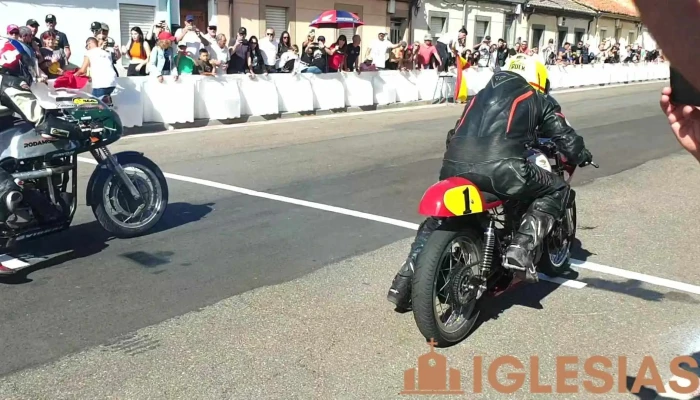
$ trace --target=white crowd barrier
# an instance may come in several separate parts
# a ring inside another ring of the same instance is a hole
[[[276,115],[281,113],[300,112],[403,103],[453,97],[455,79],[445,79],[443,85],[436,70],[390,71],[354,73],[306,74],[270,74],[252,79],[246,75],[229,75],[210,77],[193,75],[183,76],[177,81],[167,76],[162,84],[151,77],[120,77],[113,97],[114,105],[125,127],[137,127],[149,123],[161,123],[168,124],[193,122],[197,119],[228,120],[246,116]],[[598,64],[575,66],[548,66],[552,89],[667,79],[669,75],[668,63],[640,63],[636,64]],[[462,73],[467,82],[469,96],[474,95],[486,85],[494,72],[487,68],[469,68]],[[82,90],[91,90],[90,85]]]

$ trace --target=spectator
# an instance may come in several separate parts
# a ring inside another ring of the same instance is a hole
[[[215,25],[211,24],[207,27],[208,31],[206,37],[207,41],[211,44],[217,41],[217,35],[218,27]]]
[[[214,76],[214,68],[209,61],[209,54],[207,49],[202,48],[199,52],[199,58],[195,64],[195,74],[198,75],[210,76]]]
[[[406,41],[401,41],[400,46],[390,51],[389,59],[386,64],[387,69],[392,70],[404,69],[404,65],[403,60],[407,45]]]
[[[453,42],[450,48],[453,58],[464,55],[467,49],[466,40],[468,34],[466,28],[463,26],[459,31],[457,36],[457,40]],[[454,59],[453,62],[454,64]]]
[[[497,63],[497,59],[498,55],[497,50],[497,45],[495,44],[491,44],[489,48],[489,55],[488,62],[486,66],[494,70],[498,64]]]
[[[295,66],[295,72],[319,74],[323,73],[323,70],[316,65],[313,65],[314,61],[314,53],[321,53],[318,47],[318,43],[311,42],[313,43],[308,43],[305,50],[301,56],[298,63]]]
[[[85,54],[83,63],[79,70],[74,74],[77,76],[86,75],[89,67],[92,89],[92,95],[102,99],[108,104],[112,104],[111,95],[115,88],[117,83],[117,75],[112,63],[111,56],[107,51],[100,47],[97,39],[91,37],[86,40],[86,46],[87,50]]]
[[[337,72],[342,70],[345,64],[345,60],[347,53],[347,39],[345,35],[339,35],[337,41],[328,48],[325,49],[328,56],[330,56],[328,60],[328,72]]]
[[[275,32],[273,28],[266,28],[266,36],[260,42],[258,47],[263,56],[265,68],[267,72],[274,72],[278,63],[277,55],[279,43],[275,38]]]
[[[375,66],[380,70],[385,69],[386,63],[388,56],[388,51],[400,46],[400,44],[394,44],[389,41],[385,39],[387,33],[380,32],[377,39],[372,42],[367,50],[367,58],[371,57]]]
[[[64,74],[63,68],[67,65],[64,49],[56,48],[55,44],[56,38],[55,34],[47,31],[43,33],[41,38],[43,45],[40,51],[39,66],[49,79],[54,79]]]
[[[559,49],[559,59],[562,63],[567,64],[569,64],[573,62],[574,56],[571,49],[571,44],[568,42],[566,42],[563,47]]]
[[[524,40],[520,42],[520,53],[529,54],[529,49],[527,40]]]
[[[11,39],[19,40],[19,28],[17,25],[11,24],[7,26],[7,33],[8,37],[13,38]]]
[[[474,50],[479,52],[480,56],[479,61],[478,67],[484,67],[488,66],[490,61],[491,55],[490,50],[491,40],[491,36],[485,36],[482,42],[474,46]]]
[[[227,71],[230,74],[237,74],[246,73],[248,69],[248,62],[247,58],[249,46],[248,40],[246,39],[247,31],[245,27],[239,28],[237,36],[234,43],[230,48],[230,59]]]
[[[378,69],[374,63],[373,62],[373,58],[369,57],[365,59],[365,60],[360,66],[360,70],[363,71],[378,71]]]
[[[432,69],[432,62],[431,64],[432,57],[435,57],[438,65],[442,65],[442,61],[439,56],[435,47],[432,43],[432,38],[429,33],[424,36],[424,44],[419,46],[418,53],[416,59],[416,67],[419,69]]]
[[[280,67],[280,72],[289,73],[295,71],[295,67],[299,58],[299,49],[297,45],[292,45],[288,50],[280,55],[279,63]]]
[[[276,69],[281,70],[284,64],[281,60],[282,55],[289,53],[292,48],[291,39],[290,35],[288,31],[283,31],[280,37],[280,41],[278,45],[276,57],[277,59]]]
[[[263,55],[260,49],[258,40],[256,36],[251,36],[248,42],[249,44],[247,58],[248,73],[251,78],[255,78],[256,75],[262,74],[266,75],[268,74]]]
[[[449,66],[454,64],[452,48],[453,49],[455,41],[458,37],[459,33],[455,34],[444,34],[439,37],[435,44],[436,49],[439,56],[441,60],[443,60],[441,71],[446,71]],[[462,29],[466,30],[463,26],[460,30],[461,31]]]
[[[54,45],[58,49],[63,49],[66,55],[66,59],[69,60],[71,55],[70,45],[67,37],[64,33],[59,31],[55,29],[56,25],[56,17],[52,14],[48,14],[45,18],[45,22],[47,26],[47,32],[52,32],[56,35],[56,40]],[[41,36],[43,37],[43,33]]]
[[[306,39],[302,44],[302,52],[306,53],[306,49],[311,43],[315,43],[316,42],[315,37],[315,29],[311,29],[308,34]]]
[[[178,50],[177,54],[174,58],[174,63],[177,70],[180,75],[190,75],[195,74],[195,59],[190,56],[190,52],[188,50],[188,43],[184,41],[178,42]]]
[[[153,49],[151,53],[150,62],[149,74],[156,77],[161,84],[164,80],[162,76],[173,75],[175,80],[178,80],[178,71],[174,62],[174,54],[173,43],[175,38],[169,31],[163,31],[158,36],[158,40],[157,44]]]
[[[554,39],[549,39],[548,44],[542,51],[543,56],[546,65],[555,65],[558,58],[558,52],[554,44]]]
[[[157,23],[153,25],[150,31],[146,36],[145,39],[148,43],[151,49],[153,49],[157,46],[159,34],[164,31],[170,32],[170,30],[167,26],[165,20],[162,20]]]
[[[503,67],[505,64],[506,60],[508,57],[508,52],[507,43],[503,40],[505,39],[499,39],[497,48],[496,52],[497,64],[499,67]],[[467,57],[462,56],[465,58]]]
[[[607,63],[620,63],[620,60],[619,47],[616,45],[611,48],[611,49],[605,61]]]
[[[595,63],[605,63],[605,62],[607,58],[607,53],[606,46],[604,43],[600,43],[598,47],[598,52],[595,56]]]
[[[29,27],[32,31],[33,37],[33,42],[37,50],[43,47],[43,44],[41,39],[37,37],[38,29],[40,25],[37,21],[33,19],[28,19],[25,26]]]
[[[521,53],[520,48],[520,43],[518,43],[516,42],[514,46],[514,47],[509,49],[508,54],[510,56],[514,56],[517,54]]]
[[[349,71],[356,71],[360,74],[360,60],[359,62],[361,51],[361,37],[357,34],[353,36],[353,42],[350,44],[348,44],[346,57],[345,60],[345,66],[344,70]]]
[[[225,74],[227,70],[230,59],[229,50],[227,46],[226,47],[227,39],[224,34],[218,34],[215,41],[212,41],[208,49],[209,56],[210,62],[215,68],[215,72],[218,74]]]
[[[210,45],[210,43],[202,32],[194,24],[194,17],[188,14],[185,18],[185,27],[177,30],[175,34],[175,38],[178,43],[183,43],[186,47],[185,51],[190,58],[193,59],[198,56],[200,49]]]
[[[151,51],[151,49],[147,42],[144,39],[143,31],[138,27],[131,28],[131,35],[128,46],[124,47],[123,52],[130,61],[127,71],[127,76],[146,76],[147,74],[146,68]]]

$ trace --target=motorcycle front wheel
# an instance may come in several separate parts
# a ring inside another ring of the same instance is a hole
[[[134,199],[129,190],[118,175],[109,170],[105,169],[95,181],[95,192],[98,196],[98,201],[92,205],[93,213],[102,227],[110,233],[119,238],[128,238],[143,235],[153,228],[160,220],[165,212],[168,201],[168,188],[166,179],[158,166],[146,157],[140,156],[128,156],[119,160],[124,171],[139,192],[141,200]]]
[[[422,335],[428,340],[432,339],[437,343],[437,347],[445,347],[459,342],[468,336],[479,316],[477,301],[482,293],[477,293],[480,285],[476,277],[480,274],[481,262],[483,258],[483,242],[482,233],[475,229],[468,229],[459,231],[439,230],[432,233],[418,259],[415,268],[412,285],[412,307],[415,321]]]

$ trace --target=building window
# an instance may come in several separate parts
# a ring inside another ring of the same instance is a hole
[[[152,28],[155,17],[155,7],[149,6],[120,3],[119,8],[120,27],[119,28],[120,36],[122,45],[128,46],[131,36],[131,29],[138,26],[143,32],[144,36],[147,36]],[[121,57],[122,65],[127,66],[130,60],[126,57]]]
[[[489,22],[487,21],[476,21],[475,36],[476,42],[474,43],[481,43],[484,39],[485,36],[489,35]]]
[[[430,16],[430,25],[429,27],[431,35],[435,38],[440,36],[446,32],[446,26],[447,18],[435,16]]]
[[[607,39],[607,30],[605,29],[600,29],[600,39],[601,43],[605,40]]]
[[[390,23],[390,41],[395,44],[400,42],[403,40],[405,32],[405,25],[406,19],[402,18],[391,18]]]
[[[541,48],[542,46],[542,40],[544,33],[544,29],[538,28],[533,28],[532,31],[532,36],[531,43],[532,47],[537,47]]]
[[[265,11],[265,20],[267,29],[271,28],[274,29],[275,35],[275,39],[279,40],[283,32],[288,30],[288,13],[287,8],[282,7],[278,7],[266,6]]]
[[[585,32],[581,31],[576,31],[575,34],[575,45],[578,45],[579,42],[583,42],[583,38],[585,34]]]
[[[635,32],[631,31],[630,31],[628,35],[628,44],[631,45],[635,42],[636,38],[636,36]]]
[[[559,30],[558,33],[558,45],[560,48],[563,47],[567,40],[568,30]]]
[[[350,12],[356,14],[362,21],[363,13],[363,7],[359,6],[348,4],[335,3],[334,8],[336,10],[342,10]],[[342,28],[337,31],[338,37],[341,35],[345,35],[347,39],[348,43],[352,43],[353,36],[356,34],[359,27],[354,27]]]

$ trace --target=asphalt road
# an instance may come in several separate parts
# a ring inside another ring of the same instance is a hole
[[[27,252],[47,260],[0,284],[0,376],[0,397],[102,398],[107,397],[288,398],[289,390],[297,398],[391,396],[398,392],[403,371],[425,350],[411,316],[394,314],[383,296],[415,232],[383,223],[170,179],[171,203],[162,223],[148,236],[130,240],[111,239],[103,233],[86,207],[80,209],[70,232],[24,245]],[[453,126],[462,108],[447,106],[317,119],[156,136],[125,138],[111,150],[142,150],[167,172],[417,223],[423,220],[415,211],[422,192],[437,179],[447,129]],[[700,273],[685,268],[694,265],[693,253],[683,248],[699,229],[691,220],[700,183],[693,173],[698,166],[680,151],[657,107],[661,83],[556,95],[567,117],[585,139],[601,169],[582,169],[573,182],[580,187],[581,243],[576,258],[698,285]],[[618,354],[621,350],[635,360],[646,351],[664,357],[693,350],[689,332],[699,325],[685,317],[697,309],[698,296],[583,270],[579,279],[589,285],[580,291],[548,283],[524,289],[495,306],[494,320],[479,328],[468,344],[447,350],[452,362],[466,369],[467,357],[475,353],[522,354]],[[32,368],[84,349],[90,350],[38,369]],[[81,190],[93,167],[83,163]]]

